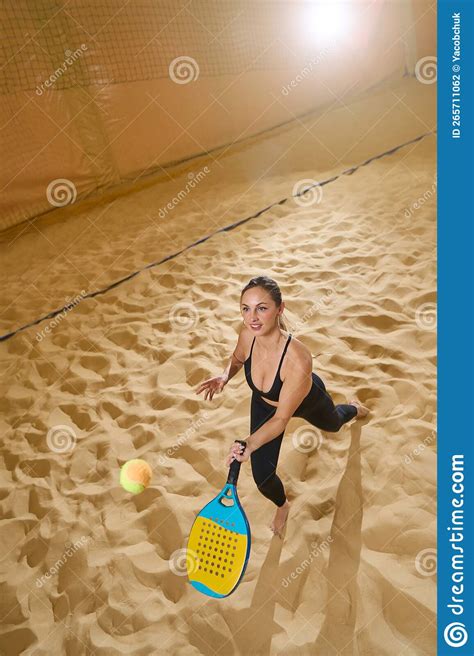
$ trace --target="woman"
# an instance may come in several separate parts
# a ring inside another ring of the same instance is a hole
[[[247,382],[252,390],[250,432],[245,449],[238,443],[233,443],[226,461],[228,467],[234,459],[244,462],[250,459],[254,479],[261,493],[276,504],[277,510],[270,528],[280,538],[289,512],[289,505],[282,482],[276,473],[276,469],[282,440],[287,425],[292,416],[304,418],[311,424],[325,431],[336,432],[347,422],[356,417],[365,417],[370,411],[355,399],[349,404],[335,405],[327,392],[323,380],[312,371],[312,356],[308,348],[286,331],[282,315],[285,306],[277,283],[265,275],[250,280],[241,293],[240,303],[243,323],[235,349],[223,374],[206,380],[199,385],[197,393],[204,392],[204,400],[212,400],[214,394],[221,392],[229,380],[244,366]]]

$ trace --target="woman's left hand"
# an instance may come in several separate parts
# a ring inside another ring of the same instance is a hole
[[[238,442],[234,442],[231,447],[228,455],[225,461],[226,466],[229,467],[234,460],[241,462],[245,462],[249,460],[250,456],[250,452],[249,448],[244,446]]]

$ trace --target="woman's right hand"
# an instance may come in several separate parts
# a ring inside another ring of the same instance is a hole
[[[214,394],[221,392],[228,381],[225,375],[220,375],[215,377],[208,379],[202,382],[197,389],[195,393],[199,394],[204,390],[204,400],[212,400]]]

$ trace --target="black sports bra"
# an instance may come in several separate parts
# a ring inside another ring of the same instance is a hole
[[[263,392],[257,388],[255,386],[252,380],[251,373],[251,359],[253,348],[255,341],[255,336],[251,346],[250,354],[244,363],[245,376],[249,386],[252,390],[261,396],[275,402],[279,400],[279,396],[283,383],[280,377],[280,372],[281,366],[292,336],[290,333],[289,335],[283,351],[273,384],[268,392]]]

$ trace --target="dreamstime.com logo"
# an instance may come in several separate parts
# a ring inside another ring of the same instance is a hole
[[[466,629],[464,624],[460,622],[453,622],[446,626],[444,630],[443,636],[446,643],[451,647],[461,647],[465,645],[468,639],[468,633]]]
[[[434,84],[437,80],[437,56],[427,56],[418,60],[415,67],[415,76],[417,80],[423,84]]]
[[[91,537],[86,536],[82,536],[80,539],[73,543],[66,543],[66,549],[61,558],[56,561],[52,567],[40,577],[36,579],[36,586],[40,588],[53,576],[58,573],[61,568],[73,554],[88,543]]]
[[[67,304],[60,313],[55,316],[44,328],[36,333],[35,338],[39,343],[44,339],[46,335],[50,334],[55,327],[65,318],[69,311],[75,307],[85,298],[87,293],[84,289],[80,291],[82,292],[72,299],[66,298]]]
[[[294,327],[292,332],[296,332],[302,329],[306,323],[310,320],[317,311],[324,308],[330,301],[334,293],[332,289],[329,289],[323,297],[312,305],[296,323]]]
[[[171,307],[168,317],[170,323],[173,329],[182,332],[187,332],[193,329],[197,325],[199,318],[199,313],[196,307],[192,303],[186,302],[178,302]]]
[[[188,56],[179,56],[173,60],[169,65],[169,75],[171,80],[176,83],[183,85],[197,80],[199,76],[199,66],[196,60]]]
[[[428,189],[416,200],[408,207],[404,211],[404,218],[411,218],[415,212],[423,207],[425,203],[431,200],[435,195],[437,191],[437,181],[436,176],[430,189]]]
[[[182,548],[173,552],[169,560],[169,568],[176,576],[185,576],[189,573],[190,574],[194,573],[199,568],[199,557],[197,553],[192,550],[186,548]]]
[[[294,88],[303,81],[310,75],[313,70],[313,66],[317,65],[326,58],[327,54],[331,51],[329,47],[325,47],[320,51],[314,59],[310,60],[296,76],[296,77],[282,87],[281,92],[282,95],[287,96],[292,88]]]
[[[312,427],[302,426],[295,431],[292,436],[292,442],[294,449],[302,453],[308,453],[314,450],[318,450],[323,443],[323,436],[316,428]]]
[[[415,561],[415,568],[420,575],[425,577],[432,576],[437,573],[437,550],[433,548],[427,548],[420,551],[417,555]]]
[[[68,50],[65,51],[65,58],[61,65],[51,74],[49,78],[36,87],[36,94],[39,96],[43,95],[45,88],[48,89],[54,87],[55,83],[77,59],[82,56],[83,52],[87,50],[87,45],[83,43],[81,46],[74,51]]]
[[[165,455],[160,455],[158,459],[159,464],[163,466],[170,463],[170,459],[180,448],[184,444],[197,433],[198,429],[205,423],[209,416],[207,412],[204,412],[201,417],[200,417],[187,428],[183,433],[179,435],[177,441],[170,447],[166,450]]]
[[[308,207],[314,204],[318,204],[321,202],[323,195],[323,189],[319,182],[318,182],[313,179],[302,179],[297,181],[293,187],[292,196],[294,197],[295,203],[302,207]]]
[[[406,464],[409,465],[413,462],[415,458],[421,454],[431,443],[436,441],[436,431],[432,430],[431,434],[424,438],[423,442],[420,442],[410,453],[405,455],[403,459]]]
[[[65,453],[73,450],[76,443],[77,437],[74,430],[69,425],[56,425],[49,429],[46,438],[47,444],[50,450],[56,453]]]
[[[281,582],[282,586],[286,588],[292,580],[294,580],[309,567],[313,560],[326,550],[328,549],[329,545],[333,540],[332,536],[328,536],[328,538],[319,544],[314,540],[311,544],[312,550],[310,551],[309,556],[302,561],[289,575],[283,578]]]
[[[167,213],[175,208],[205,177],[211,171],[207,165],[196,174],[189,172],[187,177],[188,179],[185,186],[163,207],[159,209],[158,216],[162,219],[166,217]]]
[[[59,178],[49,182],[46,192],[47,201],[54,207],[63,207],[69,204],[73,204],[77,197],[77,190],[73,182],[68,179]]]
[[[417,325],[420,329],[427,330],[435,330],[437,326],[437,305],[434,303],[424,303],[417,307],[415,315],[415,321]]]

